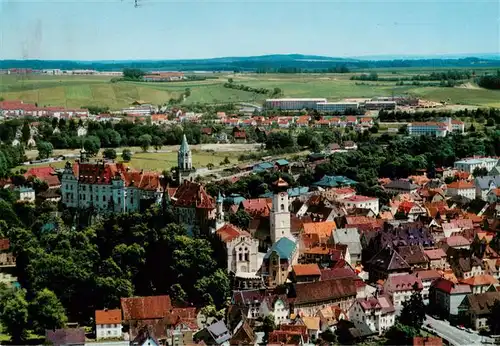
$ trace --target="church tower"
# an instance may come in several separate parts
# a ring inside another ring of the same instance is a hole
[[[192,169],[192,153],[190,149],[185,135],[183,135],[183,139],[180,148],[178,152],[178,180],[179,186],[185,178],[191,173]]]
[[[290,239],[294,239],[291,233],[289,202],[289,197],[287,192],[288,184],[284,179],[280,178],[275,182],[273,184],[275,192],[274,190],[272,205],[272,209],[270,213],[270,228],[271,240],[273,244],[283,237],[286,237]]]
[[[216,232],[218,230],[225,225],[224,215],[223,206],[223,198],[219,190],[218,198],[217,196],[216,203],[216,215],[215,228]]]

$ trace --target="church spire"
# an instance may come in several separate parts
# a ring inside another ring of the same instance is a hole
[[[189,146],[187,140],[186,136],[184,133],[183,137],[179,152],[185,154],[189,152],[190,152]]]

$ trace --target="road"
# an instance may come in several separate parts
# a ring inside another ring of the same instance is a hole
[[[444,320],[439,320],[435,319],[428,315],[426,315],[426,319],[423,326],[431,325],[431,327],[425,327],[427,328],[442,338],[447,340],[450,344],[455,346],[468,345],[478,345],[483,344],[487,341],[494,342],[489,338],[480,336],[476,333],[470,333],[466,331],[461,330],[456,327],[451,325],[448,321]]]

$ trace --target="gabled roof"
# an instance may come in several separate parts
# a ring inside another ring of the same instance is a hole
[[[321,272],[319,266],[315,263],[311,264],[299,264],[293,265],[292,270],[294,272],[295,276],[321,276]]]
[[[379,310],[383,313],[395,312],[394,304],[393,306],[391,299],[388,295],[382,295],[375,297],[359,298],[356,300],[360,305],[364,311]]]
[[[62,328],[64,329],[46,330],[46,340],[50,343],[54,345],[68,345],[79,344],[83,345],[85,342],[85,330],[82,328]]]
[[[201,209],[215,209],[215,202],[213,198],[206,191],[203,185],[185,180],[183,184],[178,187],[173,198],[174,202],[174,207],[194,208]]]
[[[273,252],[277,253],[280,259],[286,259],[290,261],[293,254],[297,247],[297,244],[289,238],[283,237],[273,244],[271,248],[266,254],[264,258],[265,259],[269,259],[269,258]]]
[[[442,248],[438,248],[436,249],[424,250],[425,255],[430,259],[428,260],[436,260],[447,257],[446,256],[446,254]]]
[[[460,180],[461,181],[456,181],[451,183],[447,185],[448,189],[452,188],[455,189],[475,189],[475,185],[471,182]]]
[[[401,246],[397,247],[397,251],[400,256],[409,264],[411,265],[415,265],[424,263],[428,262],[427,258],[424,253],[422,248],[418,245],[411,245],[407,246]]]
[[[461,283],[466,284],[472,286],[478,286],[493,285],[498,284],[498,280],[496,279],[492,276],[487,274],[482,274],[484,275],[476,275],[467,279],[460,280]]]
[[[316,222],[304,223],[303,226],[304,234],[311,235],[315,235],[320,239],[318,240],[330,238],[334,229],[336,229],[336,223],[333,221],[325,221],[323,222]]]
[[[422,281],[413,274],[403,274],[401,275],[390,275],[385,282],[384,287],[390,292],[413,290],[413,286],[417,283],[418,289],[422,289],[423,287]]]
[[[486,315],[491,313],[491,310],[496,300],[500,300],[500,292],[488,292],[480,294],[470,294],[467,296],[467,300],[469,307],[473,312],[474,314],[479,315]]]
[[[496,175],[498,176],[490,176],[476,177],[474,181],[476,186],[480,188],[482,190],[487,190],[490,188],[490,184],[492,183],[496,185],[498,187],[500,187],[500,175]]]
[[[104,309],[106,310],[96,310],[95,313],[95,323],[96,325],[105,324],[121,324],[122,311],[119,309],[110,310]]]
[[[136,297],[126,298],[121,298],[121,304],[123,315],[125,321],[131,320],[152,319],[159,319],[165,317],[169,313],[172,308],[170,297],[167,295],[161,295],[159,296]]]
[[[414,275],[423,281],[431,281],[442,277],[442,274],[436,270],[431,270],[421,270],[415,271]]]
[[[216,231],[217,235],[221,238],[222,242],[223,242],[227,243],[240,236],[250,236],[249,232],[244,231],[233,225],[228,223],[229,224],[226,224]]]
[[[298,305],[318,303],[325,301],[330,301],[336,299],[351,297],[355,297],[357,292],[355,280],[348,278],[343,279],[338,279],[297,284],[295,286],[295,304]]]
[[[471,243],[469,240],[464,237],[460,235],[454,235],[456,236],[451,236],[447,238],[446,239],[446,244],[451,247],[465,246],[469,246]]]
[[[440,278],[433,282],[431,285],[436,289],[449,294],[466,294],[471,293],[471,289],[469,285],[465,284],[456,284],[453,282],[444,278]]]
[[[418,189],[419,186],[410,182],[409,180],[399,179],[398,180],[394,180],[384,186],[386,188],[404,190],[409,191]]]

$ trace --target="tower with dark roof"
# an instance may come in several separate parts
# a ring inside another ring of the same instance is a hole
[[[178,182],[180,185],[185,178],[191,173],[193,169],[192,164],[192,153],[189,147],[186,137],[184,133],[181,145],[178,152]]]
[[[218,196],[216,200],[216,215],[215,226],[215,230],[218,230],[225,225],[224,215],[223,206],[223,198],[219,190]]]
[[[270,214],[270,230],[271,240],[273,244],[283,237],[293,239],[291,232],[291,224],[289,207],[288,183],[280,177],[276,182],[273,183],[274,191],[272,204],[272,208]]]

